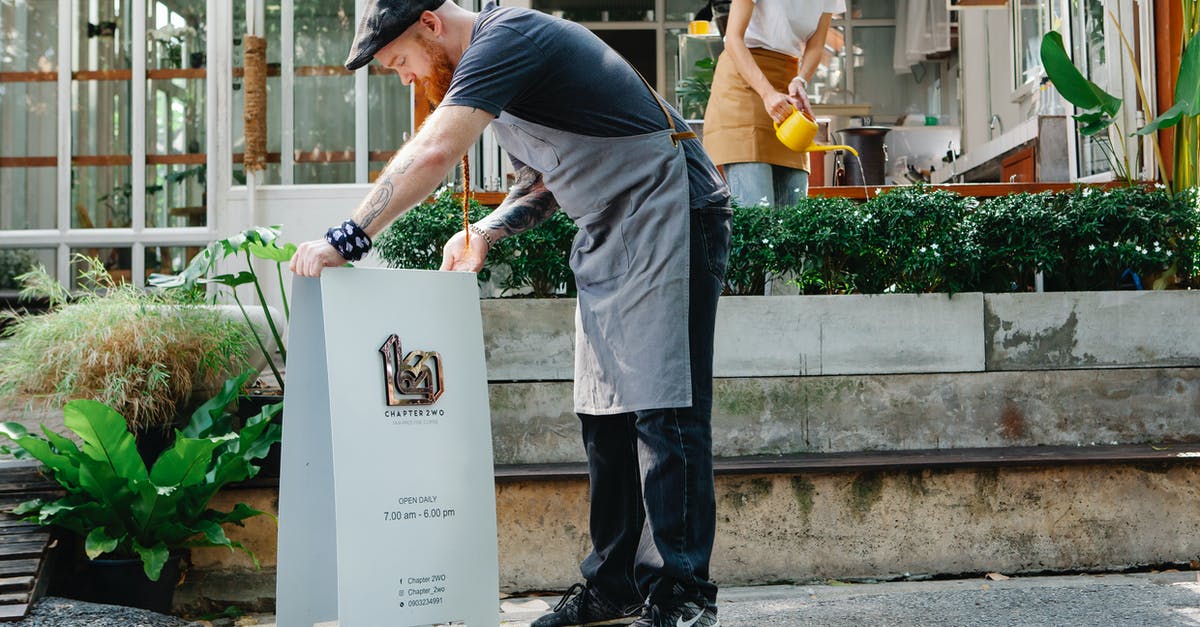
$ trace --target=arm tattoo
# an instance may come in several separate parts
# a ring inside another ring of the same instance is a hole
[[[545,187],[541,174],[528,167],[524,167],[517,172],[517,179],[508,196],[495,211],[479,222],[478,226],[502,238],[517,234],[534,227],[550,217],[560,207],[552,193]]]
[[[394,168],[390,165],[378,182],[374,192],[360,210],[360,212],[365,211],[356,222],[361,228],[366,229],[380,216],[384,213],[390,204],[394,194],[394,180],[403,175],[411,166],[414,161],[410,159]]]

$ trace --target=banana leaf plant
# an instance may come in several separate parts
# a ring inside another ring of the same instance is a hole
[[[229,512],[208,508],[209,501],[226,485],[253,477],[259,471],[256,461],[266,455],[271,445],[280,440],[281,428],[271,420],[280,410],[283,403],[271,404],[239,426],[234,415],[227,411],[253,373],[249,371],[227,381],[220,392],[194,412],[187,427],[176,433],[175,442],[148,467],[136,449],[134,437],[121,414],[96,400],[73,400],[64,407],[65,424],[83,444],[42,426],[44,437],[30,433],[20,423],[0,423],[0,433],[12,440],[17,447],[0,447],[20,458],[35,458],[43,464],[43,472],[65,489],[65,495],[56,499],[35,499],[19,504],[13,512],[36,523],[61,527],[83,537],[85,552],[91,560],[101,556],[141,559],[146,577],[156,582],[171,552],[189,547],[220,546],[242,550],[258,563],[250,549],[228,537],[222,525],[235,524],[264,513],[239,502]]]
[[[1121,99],[1107,92],[1083,75],[1072,62],[1067,53],[1060,33],[1053,31],[1044,34],[1039,52],[1046,75],[1062,97],[1081,110],[1074,118],[1079,124],[1079,131],[1083,136],[1092,137],[1107,133],[1111,127],[1115,127],[1119,138],[1124,138],[1117,115],[1122,105]],[[1122,149],[1121,159],[1114,153],[1111,139],[1103,138],[1098,142],[1118,178],[1129,180],[1130,163],[1123,141],[1116,142]]]
[[[1180,189],[1194,187],[1197,183],[1197,167],[1200,148],[1200,138],[1198,134],[1197,118],[1200,114],[1200,33],[1196,33],[1184,46],[1175,85],[1173,106],[1138,131],[1137,135],[1145,135],[1164,128],[1179,126],[1176,132],[1175,145],[1174,177],[1176,186]]]
[[[257,326],[252,323],[238,292],[238,286],[253,285],[282,361],[286,363],[286,348],[282,336],[267,305],[260,279],[255,269],[254,258],[273,262],[281,296],[285,323],[290,319],[290,312],[283,280],[282,265],[290,261],[296,250],[294,243],[280,243],[279,226],[257,226],[230,237],[215,241],[195,256],[181,273],[174,275],[151,274],[148,280],[149,284],[160,289],[175,289],[192,290],[202,285],[211,284],[225,286],[232,295],[276,379],[282,391],[284,384],[280,366],[268,350]],[[230,257],[244,257],[247,269],[234,273],[212,274],[218,262]]]
[[[1200,161],[1200,55],[1200,32],[1194,32],[1184,46],[1176,81],[1173,106],[1132,135],[1144,136],[1165,128],[1179,126],[1175,139],[1175,156],[1173,176],[1168,175],[1156,140],[1153,144],[1162,178],[1169,191],[1190,188],[1197,185],[1197,166]],[[1082,111],[1073,117],[1080,123],[1080,133],[1086,136],[1097,135],[1115,126],[1119,137],[1123,137],[1116,116],[1122,101],[1085,78],[1069,60],[1060,33],[1051,32],[1042,37],[1041,56],[1047,76],[1062,96]],[[1126,153],[1124,161],[1117,161],[1110,142],[1105,151],[1116,174],[1122,178],[1129,179],[1129,161]],[[1137,64],[1131,64],[1135,81],[1144,107],[1151,108]],[[1127,57],[1132,60],[1135,56],[1127,38],[1111,11],[1110,17],[1124,45]]]

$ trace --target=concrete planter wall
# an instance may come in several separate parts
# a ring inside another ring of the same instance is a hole
[[[1146,292],[1083,293],[736,297],[723,298],[719,310],[715,364],[714,446],[719,456],[789,453],[1051,444],[1114,444],[1200,439],[1200,336],[1192,332],[1200,322],[1200,294],[1193,292]],[[583,461],[571,401],[574,300],[486,300],[483,305],[496,459],[499,464]]]

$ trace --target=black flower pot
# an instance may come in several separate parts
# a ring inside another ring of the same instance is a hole
[[[164,614],[170,613],[175,590],[180,582],[186,552],[172,552],[166,562],[157,581],[151,581],[146,577],[141,559],[84,559],[78,566],[74,579],[74,588],[67,596],[90,602],[141,608]]]

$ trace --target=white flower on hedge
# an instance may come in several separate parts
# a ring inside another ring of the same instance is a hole
[[[936,243],[932,243],[930,246],[931,249],[936,250],[938,249],[938,244]]]
[[[1094,251],[1095,249],[1095,245],[1093,244],[1091,245],[1089,245],[1088,250],[1090,251]]]
[[[1085,187],[1082,192],[1083,197],[1084,196],[1090,196],[1093,190],[1089,187]]]
[[[885,293],[895,293],[898,289],[898,288],[897,284],[893,284],[882,291]]]

